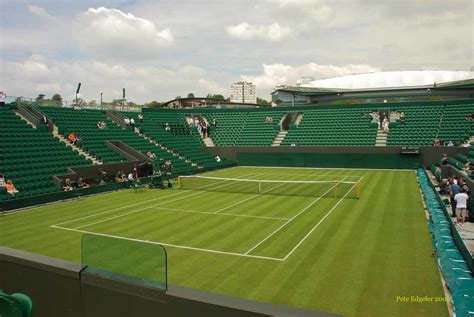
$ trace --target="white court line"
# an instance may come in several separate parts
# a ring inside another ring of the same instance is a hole
[[[160,199],[166,199],[170,197],[182,194],[189,192],[189,190],[184,190],[186,191],[182,191],[168,195],[141,201],[140,202],[124,206],[108,210],[98,213],[82,217],[77,218],[59,223],[53,225],[59,226],[63,224],[64,224],[88,218],[97,216],[103,214],[109,213],[113,211],[124,209],[133,206],[147,202],[154,201]],[[258,175],[263,173],[259,173],[251,172],[253,173],[248,173],[243,176],[248,176],[254,174]],[[216,184],[211,184],[203,186],[203,188],[207,186],[214,185]],[[140,210],[140,211],[148,208],[149,207],[141,209]],[[191,197],[189,196],[184,196],[187,197]]]
[[[119,218],[125,216],[132,214],[134,214],[153,207],[159,206],[173,202],[199,195],[201,195],[206,192],[204,191],[200,191],[189,195],[183,196],[167,201],[155,205],[149,206],[119,215],[112,217],[104,219],[91,223],[80,226],[75,228],[76,229],[82,229],[82,228],[102,223]],[[215,187],[217,188],[226,187],[224,186],[228,186],[231,184],[225,184],[222,186]],[[252,174],[257,174],[255,173],[249,173]],[[216,184],[211,184],[214,185]],[[208,186],[210,185],[205,185]]]
[[[243,200],[237,202],[231,205],[218,210],[213,213],[217,214],[220,213],[220,212],[228,209],[238,205],[247,201],[251,199],[255,198],[272,190],[287,184],[288,183],[283,183],[283,184],[276,186],[270,189],[260,193],[254,195]]]
[[[201,248],[193,247],[186,246],[154,241],[137,239],[132,238],[128,238],[120,236],[106,234],[88,231],[61,227],[53,225],[52,228],[59,229],[76,232],[89,234],[114,238],[125,240],[140,242],[149,244],[153,244],[160,245],[177,248],[186,249],[211,253],[236,256],[252,258],[269,260],[278,261],[283,261],[283,258],[265,257],[267,256],[250,255],[238,253],[222,251],[210,249]]]
[[[182,209],[159,207],[150,207],[153,209],[165,210],[174,211],[184,212],[193,213],[206,214],[211,215],[215,215],[220,216],[218,215],[227,216],[241,217],[254,218],[261,219],[280,220],[289,220],[289,218],[274,217],[264,216],[260,216],[246,215],[240,214],[220,213],[217,214],[213,212],[207,212],[191,210]]]
[[[307,174],[289,173],[265,173],[265,176],[269,176],[267,175],[274,176],[296,176],[315,177],[338,177],[343,175],[324,174]],[[351,178],[360,177],[364,177],[360,175],[349,175],[346,177],[353,177]],[[322,181],[327,181],[325,180],[324,180]]]
[[[296,167],[266,166],[246,166],[242,165],[235,168],[237,168],[268,169],[291,169],[312,170],[347,170],[368,171],[383,171],[404,172],[413,172],[417,173],[415,169],[381,169],[373,168],[375,169],[365,168],[350,168],[328,167]]]
[[[307,206],[300,211],[281,226],[274,231],[264,239],[258,243],[244,254],[248,254],[254,250],[259,246],[266,241],[271,237],[278,232],[292,221],[301,214],[305,211],[311,207],[317,202],[325,195],[338,185],[337,183],[322,195],[312,202]],[[344,181],[345,177],[340,181]]]
[[[328,216],[332,213],[335,209],[344,199],[348,194],[355,186],[356,185],[354,185],[328,212],[303,238],[283,259],[285,260],[302,244],[311,234]]]

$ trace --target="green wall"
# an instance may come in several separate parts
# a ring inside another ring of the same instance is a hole
[[[389,153],[241,153],[237,153],[237,159],[240,165],[273,166],[306,167],[343,168],[363,168],[396,169],[416,169],[421,163],[421,156],[417,155],[404,155]]]

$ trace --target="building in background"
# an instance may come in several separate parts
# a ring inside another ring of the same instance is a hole
[[[243,81],[242,82],[238,82],[231,85],[230,92],[230,101],[236,103],[244,103],[255,104],[256,102],[256,86],[249,82]]]

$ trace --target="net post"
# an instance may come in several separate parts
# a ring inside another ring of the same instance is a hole
[[[258,193],[261,193],[261,182],[258,182]]]
[[[335,198],[337,198],[338,191],[339,183],[336,183],[335,190]]]
[[[178,176],[178,190],[181,190],[181,176]]]
[[[356,192],[356,198],[359,199],[360,195],[360,186],[358,181],[355,186]]]

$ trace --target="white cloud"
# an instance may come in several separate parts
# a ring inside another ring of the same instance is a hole
[[[85,12],[77,15],[75,22],[75,29],[79,42],[80,48],[90,53],[102,55],[102,57],[135,58],[154,58],[163,46],[167,46],[173,43],[174,38],[169,28],[159,29],[152,21],[137,17],[130,13],[125,13],[117,9],[110,9],[103,7],[98,8],[90,8]]]
[[[254,25],[244,22],[239,24],[230,26],[226,28],[227,33],[232,37],[237,38],[242,40],[246,40],[261,39],[269,41],[278,41],[289,35],[291,33],[291,29],[287,27],[281,27],[277,22],[267,25]]]
[[[55,17],[51,15],[42,7],[35,5],[31,4],[33,5],[28,5],[28,10],[32,13],[44,20],[51,21],[55,21],[56,19]]]
[[[245,75],[241,76],[241,80],[251,81],[257,86],[258,94],[262,91],[269,93],[277,86],[282,85],[295,85],[297,80],[303,77],[312,77],[315,79],[320,79],[333,77],[350,74],[380,71],[380,69],[369,65],[362,64],[338,66],[332,65],[323,65],[315,63],[310,63],[302,65],[295,66],[280,64],[270,64],[272,65],[263,64],[263,74],[255,76],[251,76]]]

